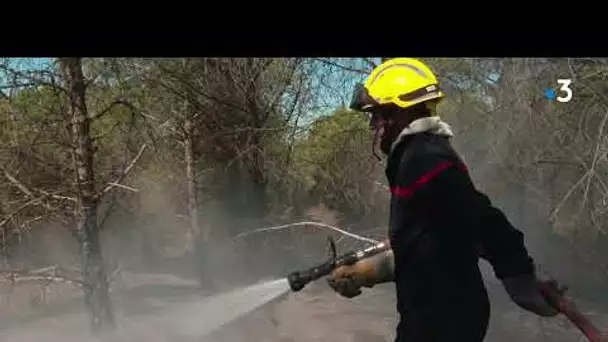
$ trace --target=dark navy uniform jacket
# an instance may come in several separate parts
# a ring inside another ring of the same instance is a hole
[[[502,212],[493,206],[487,196],[476,189],[469,176],[466,166],[450,144],[449,137],[425,132],[405,136],[393,149],[389,157],[386,173],[391,190],[390,241],[395,257],[395,281],[400,318],[396,341],[411,342],[476,342],[484,339],[488,325],[490,308],[487,293],[478,264],[480,255],[489,261],[499,279],[511,276],[534,272],[534,265],[524,245],[523,234],[512,226]]]

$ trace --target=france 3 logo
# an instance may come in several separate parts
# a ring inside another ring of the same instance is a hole
[[[573,83],[571,79],[558,79],[557,82],[560,86],[557,92],[550,88],[546,89],[545,94],[548,100],[556,100],[563,103],[566,103],[571,101],[573,94],[572,90],[569,86]]]

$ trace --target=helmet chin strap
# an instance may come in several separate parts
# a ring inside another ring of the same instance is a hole
[[[378,161],[382,160],[381,156],[378,153],[378,146],[380,142],[382,134],[383,129],[384,130],[382,126],[378,126],[374,131],[374,137],[372,143],[372,154],[376,157]]]

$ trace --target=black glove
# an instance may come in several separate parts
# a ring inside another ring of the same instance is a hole
[[[556,315],[560,312],[555,308],[546,300],[541,291],[541,284],[534,274],[527,274],[503,279],[502,281],[505,288],[510,297],[517,305],[525,310],[532,312],[540,316],[547,317],[551,317]]]

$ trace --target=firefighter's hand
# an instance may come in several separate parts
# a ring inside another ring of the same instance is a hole
[[[378,254],[360,261],[352,265],[341,266],[334,270],[328,279],[328,284],[338,293],[348,298],[351,298],[361,294],[361,287],[365,286],[370,288],[377,284],[394,281],[394,255],[392,251],[393,250]]]
[[[330,287],[339,294],[347,298],[354,298],[362,293],[361,288],[365,286],[369,287],[373,286],[372,280],[373,276],[373,271],[372,266],[366,263],[359,262],[357,264],[345,266],[341,266],[334,270],[327,280]]]
[[[534,274],[527,274],[503,279],[503,284],[507,292],[513,301],[520,307],[535,314],[546,317],[551,317],[556,315],[560,312],[548,302],[542,294],[541,289],[541,284]]]

